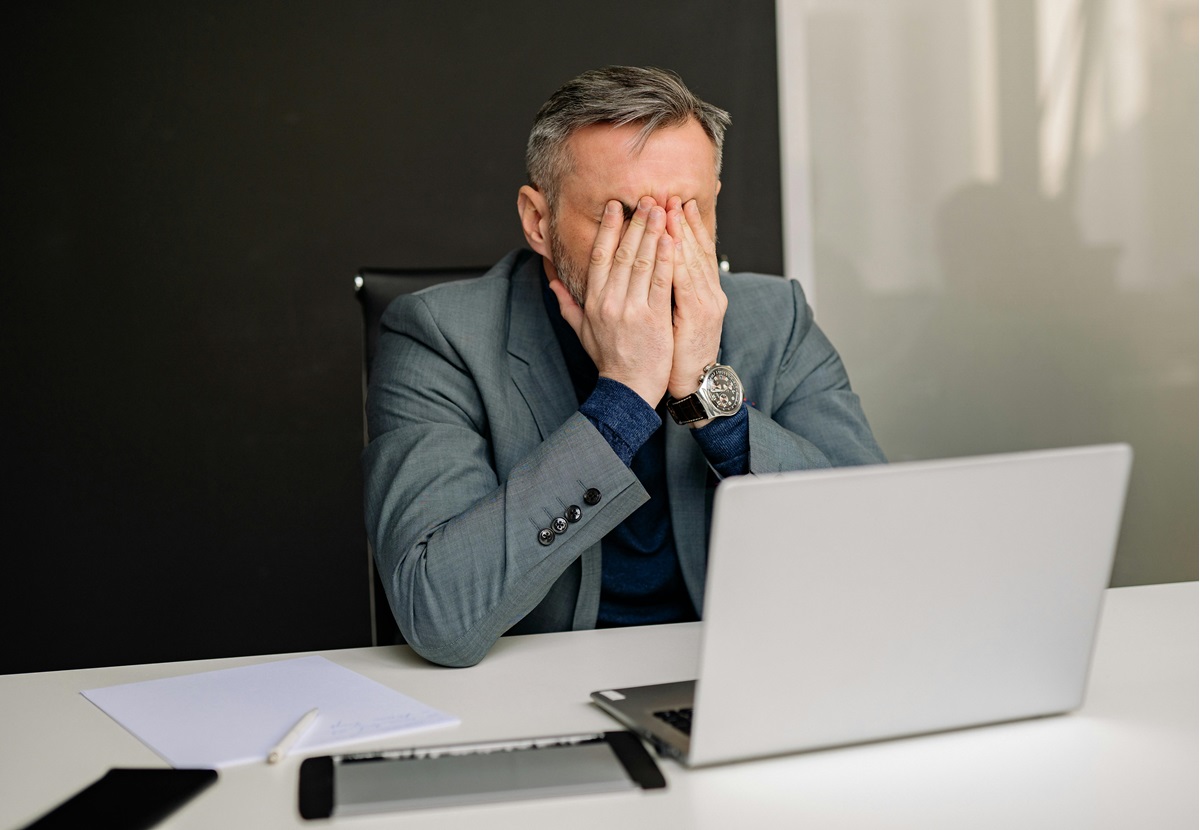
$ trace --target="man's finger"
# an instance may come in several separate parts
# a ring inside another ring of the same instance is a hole
[[[623,208],[618,200],[611,200],[606,203],[604,213],[591,252],[588,271],[587,295],[592,296],[599,293],[604,286],[611,268],[615,252],[620,242],[623,222]]]
[[[705,255],[716,260],[716,249],[715,242],[704,223],[696,201],[694,199],[683,205],[684,214],[690,228]]]
[[[704,276],[708,277],[709,287],[716,291],[720,291],[721,279],[721,265],[720,260],[716,259],[716,241],[708,232],[708,228],[700,214],[700,208],[695,199],[691,199],[689,203],[684,206],[684,216],[688,221],[688,227],[701,250],[704,260]]]
[[[673,225],[676,231],[671,234],[673,245],[673,288],[676,304],[692,304],[695,300],[697,287],[693,272],[688,266],[688,258],[685,239],[681,228],[682,220],[682,214],[678,211],[673,211],[675,219]]]
[[[656,253],[659,239],[665,235],[666,213],[661,207],[656,205],[650,208],[647,222],[631,271],[628,291],[631,300],[646,299],[649,293],[656,264]]]
[[[642,196],[612,258],[612,265],[608,273],[607,283],[610,291],[622,301],[627,294],[630,276],[646,227],[650,210],[654,205],[654,199]]]
[[[673,196],[668,199],[666,207],[667,211],[678,211],[682,212],[683,207],[681,198],[677,196]]]
[[[648,294],[648,305],[656,311],[669,312],[673,288],[677,244],[668,234],[664,233],[657,238],[655,253],[655,261]]]
[[[684,261],[682,267],[689,275],[687,286],[695,297],[703,301],[702,296],[711,295],[718,280],[716,273],[717,265],[715,259],[710,262],[704,253],[682,208],[676,212],[677,217],[675,233],[681,241]],[[675,281],[679,283],[679,273]]]
[[[698,260],[694,253],[698,249],[693,235],[688,231],[682,208],[677,208],[671,211],[668,221],[668,231],[675,242],[675,267],[674,280],[677,302],[682,298],[678,295],[682,294],[685,301],[696,294],[703,280],[702,275],[695,274],[694,263]]]

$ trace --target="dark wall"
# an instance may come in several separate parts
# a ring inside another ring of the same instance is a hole
[[[2,219],[3,445],[7,481],[2,672],[369,645],[368,587],[358,459],[361,447],[360,326],[350,280],[359,265],[443,266],[490,263],[521,241],[514,209],[528,127],[538,106],[561,83],[581,70],[612,62],[673,67],[699,95],[733,112],[719,214],[722,249],[739,269],[778,272],[782,266],[773,2],[670,1],[624,10],[548,0],[521,3],[271,2],[241,4],[61,3],[23,11],[3,27]]]

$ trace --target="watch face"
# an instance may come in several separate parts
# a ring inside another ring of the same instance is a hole
[[[741,382],[732,369],[726,366],[716,366],[708,374],[703,385],[704,393],[715,414],[725,416],[732,415],[739,410],[743,401],[743,390]]]

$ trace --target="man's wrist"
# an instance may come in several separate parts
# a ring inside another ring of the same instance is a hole
[[[661,390],[653,390],[649,387],[606,374],[602,372],[599,376],[601,379],[618,385],[634,394],[651,409],[655,409],[664,394]]]
[[[701,364],[686,372],[673,371],[666,393],[672,399],[678,400],[693,394],[698,390],[707,367],[716,363],[716,359]]]
[[[729,417],[710,419],[710,427],[696,429],[692,434],[715,472],[721,477],[744,474],[749,471],[749,413],[747,404],[743,403],[738,412]]]
[[[662,424],[660,416],[637,392],[621,382],[602,376],[597,381],[595,389],[580,407],[580,411],[597,429],[626,465],[631,464],[633,456],[649,438]]]

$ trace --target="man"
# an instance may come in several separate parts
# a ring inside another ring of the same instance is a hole
[[[715,252],[715,215],[726,113],[694,97],[674,74],[655,69],[610,67],[582,74],[555,93],[538,114],[526,150],[530,184],[520,188],[517,208],[529,249],[512,252],[480,279],[448,284],[399,299],[385,312],[368,401],[369,444],[364,454],[367,522],[379,569],[401,632],[413,648],[432,662],[457,666],[476,664],[501,635],[698,619],[702,608],[712,490],[722,476],[884,461],[835,351],[815,325],[798,284],[775,277],[721,274]],[[803,538],[802,504],[793,516],[780,516]]]

